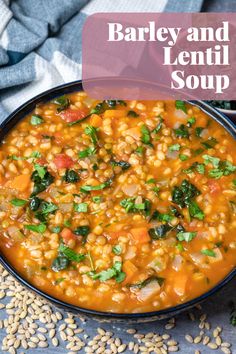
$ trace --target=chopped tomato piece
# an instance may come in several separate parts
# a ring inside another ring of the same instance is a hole
[[[82,110],[80,109],[76,110],[68,108],[60,113],[60,115],[65,122],[69,123],[74,122],[78,120],[80,120],[84,118],[88,115],[88,111],[84,109]]]
[[[76,240],[76,235],[74,234],[73,233],[69,228],[64,228],[61,232],[61,236],[64,242],[67,243],[71,240]]]
[[[72,167],[74,163],[72,159],[68,156],[65,154],[59,154],[54,158],[54,162],[57,168],[60,169],[64,168],[68,168]]]
[[[210,190],[210,193],[215,194],[219,193],[221,191],[221,187],[219,183],[217,181],[213,180],[209,180],[208,182],[208,186]]]
[[[148,231],[146,227],[140,227],[138,228],[134,228],[130,230],[130,231],[135,242],[135,243],[139,244],[146,243],[150,241],[150,237],[148,233]]]

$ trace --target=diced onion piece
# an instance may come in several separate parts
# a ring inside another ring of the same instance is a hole
[[[61,211],[65,213],[70,212],[72,211],[73,207],[73,203],[59,203],[58,206]]]
[[[206,256],[200,253],[193,253],[191,254],[190,255],[190,256],[192,260],[195,264],[201,268],[209,268],[209,266],[206,262]]]
[[[131,197],[137,194],[137,192],[139,188],[140,187],[136,184],[124,184],[121,189],[122,189],[122,190],[126,195]]]
[[[187,116],[187,115],[184,111],[180,109],[176,109],[174,112],[175,117],[180,119],[182,120],[186,120]]]
[[[21,232],[18,227],[14,226],[10,226],[10,228],[9,226],[7,230],[9,237],[10,235],[10,238],[16,242],[22,241],[23,238],[24,240],[24,236]]]
[[[172,263],[172,267],[175,271],[179,271],[182,268],[184,260],[182,256],[180,255],[175,255],[175,256]]]
[[[167,265],[167,263],[168,257],[158,256],[148,264],[148,267],[151,268],[157,272],[157,273],[162,271],[166,269]]]
[[[158,293],[159,293],[161,287],[160,286],[157,280],[156,280],[151,281],[151,282],[141,289],[138,295],[138,299],[141,301],[145,301],[152,297]]]

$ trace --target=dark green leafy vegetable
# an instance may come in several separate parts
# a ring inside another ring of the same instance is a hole
[[[91,230],[89,226],[85,225],[86,226],[80,226],[76,228],[73,232],[75,234],[81,236],[86,236],[90,233],[90,229]]]
[[[20,207],[26,205],[28,201],[26,200],[15,198],[11,200],[10,203],[15,206]]]
[[[90,275],[93,280],[99,280],[102,282],[104,282],[110,279],[115,278],[116,282],[120,283],[121,282],[125,279],[126,275],[123,271],[122,273],[122,263],[117,261],[113,266],[114,267],[109,268],[98,273],[96,273],[93,271],[88,273],[89,277]]]
[[[144,152],[144,147],[143,146],[139,146],[135,151],[135,153],[140,154],[138,155],[142,155]]]
[[[110,163],[112,166],[119,166],[123,169],[121,170],[126,170],[130,168],[131,166],[131,164],[127,162],[122,160],[120,161],[111,160]]]
[[[38,207],[36,214],[35,212],[35,217],[39,219],[42,222],[46,222],[46,218],[47,218],[49,214],[54,214],[57,209],[58,211],[58,208],[54,203],[45,201],[44,200],[40,200],[40,202],[39,209]]]
[[[214,147],[218,142],[214,137],[211,137],[209,138],[205,141],[201,143],[204,147],[206,149],[210,149]]]
[[[39,198],[35,196],[36,197],[32,197],[30,200],[29,206],[30,210],[35,211],[37,211],[39,207],[42,200],[42,199]]]
[[[204,128],[202,127],[196,127],[195,130],[195,136],[200,138],[201,136],[202,131],[203,133]]]
[[[224,161],[220,161],[217,168],[213,169],[209,171],[209,177],[215,178],[217,179],[222,177],[223,176],[227,176],[235,172],[236,170],[236,166],[232,165],[232,163],[226,160]]]
[[[46,168],[39,165],[35,164],[35,171],[32,173],[31,178],[31,179],[34,183],[33,191],[31,195],[32,198],[34,196],[45,190],[49,185],[53,183],[54,179],[54,177],[48,172]]]
[[[191,200],[192,199],[197,196],[200,195],[200,191],[192,184],[187,180],[185,178],[185,181],[184,179],[179,187],[175,186],[172,192],[172,201],[176,204],[183,208],[184,207],[188,206]]]
[[[146,199],[144,199],[143,198],[142,203],[136,203],[136,197],[132,197],[134,198],[129,198],[123,199],[120,203],[120,205],[124,208],[127,213],[132,212],[132,213],[139,212],[143,213],[146,216],[150,215],[151,208],[151,204],[150,200]]]
[[[189,242],[191,241],[196,237],[197,233],[198,232],[179,232],[177,235],[178,240],[180,241],[184,241]]]
[[[189,159],[189,156],[188,156],[184,154],[179,154],[179,158],[181,161],[185,161]]]
[[[127,116],[130,117],[135,118],[139,117],[139,114],[132,110],[130,110],[129,112],[128,110]]]
[[[181,213],[175,206],[171,205],[169,208],[171,212],[171,215],[172,213],[175,217],[179,218],[182,218],[183,216]]]
[[[177,100],[176,99],[175,104],[176,109],[180,109],[181,110],[185,113],[187,113],[187,108],[185,102],[181,100]]]
[[[173,215],[172,215],[165,213],[160,213],[160,212],[156,210],[157,211],[154,211],[150,219],[150,221],[155,220],[163,222],[169,222],[173,219]]]
[[[44,121],[42,117],[38,115],[32,115],[31,118],[30,122],[32,126],[33,124],[34,126],[42,124]]]
[[[68,108],[70,104],[70,102],[69,98],[68,98],[64,95],[62,96],[57,98],[52,102],[58,105],[57,111],[58,113]]]
[[[157,283],[161,286],[164,282],[165,279],[160,277],[155,276],[151,276],[149,277],[143,281],[136,283],[132,284],[128,284],[127,287],[132,288],[141,289],[145,287],[152,282],[159,282]]]
[[[39,224],[37,225],[24,225],[24,228],[31,231],[38,233],[44,233],[46,230],[46,225],[44,224]]]
[[[93,202],[97,204],[100,204],[102,200],[102,197],[100,196],[96,196],[92,197]]]
[[[205,216],[204,212],[202,210],[195,201],[190,201],[189,206],[188,204],[188,208],[190,216],[196,218],[200,220],[203,220]]]
[[[166,237],[167,233],[173,229],[173,227],[168,224],[164,224],[157,226],[153,228],[149,229],[148,234],[149,232],[150,237],[154,240],[161,239]]]
[[[53,262],[51,267],[54,272],[58,272],[62,270],[67,269],[70,263],[69,259],[66,257],[62,256],[58,256]]]
[[[77,183],[80,179],[79,174],[75,171],[71,169],[67,169],[64,176],[63,175],[63,180],[68,183]]]

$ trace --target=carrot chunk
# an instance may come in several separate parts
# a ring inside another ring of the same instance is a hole
[[[125,116],[125,114],[124,110],[106,110],[104,113],[104,118],[120,118]]]
[[[94,114],[91,116],[90,123],[91,125],[97,128],[101,126],[102,124],[102,118],[98,115]]]
[[[138,272],[138,268],[129,260],[128,260],[123,263],[122,271],[123,269],[124,273],[125,271],[126,277],[123,283],[124,284],[125,284],[129,283],[132,279],[137,273]]]
[[[28,187],[30,183],[30,175],[26,174],[22,174],[14,178],[10,185],[12,187],[10,188],[16,189],[20,191],[25,191]]]
[[[74,234],[73,233],[69,228],[64,228],[61,232],[61,236],[64,242],[66,243],[70,241],[70,240],[74,240],[76,239],[76,235]]]
[[[132,228],[130,231],[135,242],[136,243],[141,244],[146,243],[150,241],[150,237],[148,233],[148,231],[146,227],[141,227],[137,228]]]

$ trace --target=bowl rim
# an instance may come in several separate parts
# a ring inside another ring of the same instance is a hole
[[[190,300],[168,308],[154,311],[131,313],[121,313],[101,311],[85,308],[68,303],[58,299],[39,289],[23,277],[10,263],[4,255],[0,251],[0,263],[9,273],[28,289],[57,306],[77,314],[91,315],[98,318],[121,319],[131,319],[135,320],[149,318],[163,318],[178,313],[191,307],[203,301],[220,290],[236,276],[236,267],[233,268],[227,275],[208,291]],[[72,82],[66,83],[49,89],[28,100],[20,106],[3,121],[0,126],[0,140],[24,117],[33,110],[33,107],[40,102],[46,102],[58,96],[69,93],[82,90],[83,88],[81,79]],[[226,116],[221,112],[203,101],[189,100],[189,103],[198,107],[225,128],[233,137],[236,141],[236,125]]]

